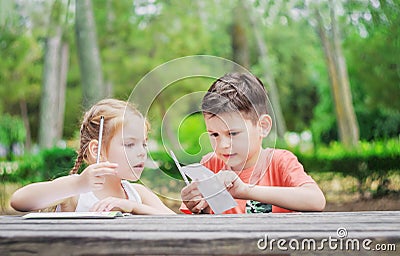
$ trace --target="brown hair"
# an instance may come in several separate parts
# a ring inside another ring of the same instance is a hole
[[[207,114],[213,116],[224,113],[233,112],[240,112],[255,124],[261,115],[268,114],[268,100],[267,93],[262,82],[256,77],[248,73],[239,73],[229,73],[216,80],[211,86],[203,98],[201,107],[203,114]]]
[[[134,105],[127,102],[115,99],[103,99],[94,105],[84,114],[80,131],[80,145],[74,165],[69,174],[73,174],[77,173],[84,160],[87,164],[88,158],[88,146],[91,140],[98,139],[99,133],[101,115],[104,116],[103,141],[104,148],[107,149],[109,142],[119,128],[123,125],[125,113],[130,113],[142,117],[142,114],[138,111]],[[149,129],[149,125],[146,120],[146,128]]]

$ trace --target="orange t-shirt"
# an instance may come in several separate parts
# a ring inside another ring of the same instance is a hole
[[[294,154],[289,151],[280,149],[263,149],[260,155],[260,159],[255,166],[242,170],[238,175],[243,182],[248,184],[264,186],[297,187],[307,183],[316,183],[310,176],[306,174],[302,165]],[[224,164],[225,163],[213,153],[209,153],[203,157],[201,163],[215,173],[217,173],[221,170],[229,170],[230,168]],[[238,204],[235,208],[225,211],[224,214],[229,214],[246,213],[246,200],[239,199],[235,199]],[[272,210],[273,213],[293,212],[293,211],[278,207],[273,205]],[[180,210],[184,213],[191,214],[191,213],[182,202]]]

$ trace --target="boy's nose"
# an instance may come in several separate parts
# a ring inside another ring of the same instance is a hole
[[[229,148],[231,144],[231,139],[227,137],[223,138],[221,138],[220,145],[220,147],[225,148]]]

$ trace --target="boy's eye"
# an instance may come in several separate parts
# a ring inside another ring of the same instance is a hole
[[[148,144],[147,143],[143,143],[143,147],[146,148],[147,148]]]
[[[229,135],[231,136],[235,136],[239,134],[239,132],[230,132]]]
[[[134,147],[135,145],[135,143],[129,143],[124,145],[126,146],[124,147]]]
[[[209,133],[209,136],[214,137],[218,137],[218,133]]]

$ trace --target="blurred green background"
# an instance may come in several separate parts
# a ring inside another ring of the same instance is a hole
[[[79,0],[0,0],[0,140],[1,212],[9,212],[7,201],[10,193],[19,186],[35,181],[46,180],[67,174],[74,162],[81,116],[86,108],[101,98],[112,97],[127,100],[134,87],[148,72],[170,60],[191,55],[213,55],[233,61],[248,69],[263,81],[269,93],[277,119],[276,147],[287,148],[295,152],[307,170],[321,185],[330,202],[399,195],[400,137],[400,6],[399,0],[331,0],[311,1],[289,0],[198,0]],[[200,88],[205,91],[213,80],[200,78],[194,86],[192,81],[182,81],[174,90],[162,92],[154,103],[149,117],[152,127],[149,155],[160,168],[150,167],[144,173],[141,181],[161,195],[177,199],[182,185],[173,163],[164,148],[161,133],[161,121],[167,110],[176,99]],[[193,156],[189,159],[179,159],[183,162],[198,161],[203,153],[210,150],[201,115],[194,114],[183,120],[170,120],[169,131],[176,135],[184,151]],[[340,195],[354,195],[349,198]]]

